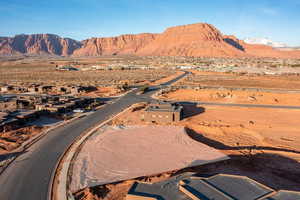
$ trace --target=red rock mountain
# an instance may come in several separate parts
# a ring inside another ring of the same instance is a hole
[[[212,25],[204,23],[193,24],[173,27],[166,29],[163,33],[157,34],[146,33],[142,34],[134,34],[122,35],[117,37],[97,38],[88,39],[81,42],[49,34],[19,35],[12,38],[4,37],[0,37],[0,54],[40,54],[44,53],[57,55],[86,56],[115,55],[146,55],[169,56],[184,56],[207,57],[266,57],[289,58],[300,58],[300,51],[284,51],[264,45],[256,45],[248,44],[243,41],[231,36],[222,35],[222,33]]]
[[[74,50],[81,47],[81,43],[77,41],[67,38],[62,38],[56,35],[50,34],[37,34],[27,35],[23,34],[21,35],[17,35],[11,38],[7,37],[0,37],[0,54],[42,54],[61,55],[66,56],[72,54]]]
[[[221,32],[211,25],[207,24],[202,24],[198,23],[200,24],[195,24],[179,26],[169,28],[161,34],[159,34],[153,42],[138,51],[137,54],[142,55],[151,55],[174,56],[194,56],[198,57],[205,56],[211,57],[238,56],[243,56],[244,52],[243,52],[228,44],[224,41]]]
[[[93,38],[85,40],[82,42],[83,44],[82,48],[75,50],[73,55],[76,56],[89,56],[106,55],[129,54],[136,54],[138,50],[144,47],[155,40],[157,34],[154,34],[147,33],[143,34],[139,34],[133,35],[132,34],[117,36],[119,37],[99,38]]]

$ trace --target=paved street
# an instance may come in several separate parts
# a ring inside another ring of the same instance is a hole
[[[116,114],[130,105],[139,101],[135,96],[133,92],[132,92],[117,100],[115,103],[107,105],[101,109],[87,116],[73,122],[63,127],[61,127],[50,132],[42,139],[32,146],[31,146],[29,151],[24,153],[15,160],[14,163],[9,166],[0,177],[0,183],[1,187],[0,196],[0,200],[42,200],[47,199],[48,189],[50,182],[51,173],[55,168],[55,166],[60,156],[67,148],[81,133],[97,124],[106,120],[111,116]]]
[[[18,157],[4,172],[0,177],[0,200],[46,200],[48,195],[48,190],[52,173],[55,169],[56,164],[63,153],[74,140],[81,134],[88,129],[108,119],[134,103],[151,100],[150,96],[161,87],[154,87],[151,91],[141,95],[136,94],[138,90],[135,90],[116,100],[112,104],[108,104],[99,110],[93,113],[64,126],[51,131],[39,141],[29,148],[29,150]],[[282,106],[276,106],[254,105],[243,105],[247,107],[264,107],[279,108]],[[163,87],[176,81],[185,76],[185,74],[160,86]],[[296,109],[300,109],[300,107],[286,106],[282,108]],[[211,103],[201,103],[207,105],[223,105],[225,104]],[[231,104],[226,104],[226,106],[240,106],[242,105]]]
[[[48,190],[52,173],[55,169],[56,164],[60,157],[72,142],[82,133],[88,129],[108,119],[112,116],[120,112],[124,109],[135,103],[143,101],[149,101],[152,99],[149,97],[161,87],[153,87],[151,92],[141,95],[137,95],[138,90],[135,90],[116,100],[111,104],[107,104],[102,108],[89,115],[64,126],[51,131],[39,141],[29,148],[29,150],[18,157],[4,172],[0,177],[0,200],[46,200],[48,196]],[[164,84],[163,86],[170,84],[185,76],[184,74]]]

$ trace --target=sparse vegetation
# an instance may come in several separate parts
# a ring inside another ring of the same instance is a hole
[[[149,86],[147,85],[145,85],[140,88],[140,92],[143,93],[147,92],[149,90]]]
[[[88,85],[118,85],[122,81],[127,81],[127,83],[120,86],[125,89],[130,85],[140,84],[145,81],[154,81],[160,79],[164,76],[169,76],[174,72],[170,71],[161,69],[162,70],[125,70],[103,71],[56,71],[55,67],[49,66],[32,66],[22,66],[24,67],[14,66],[0,67],[0,83],[20,83],[24,84],[28,83],[43,84],[52,84],[56,85],[60,84],[67,85],[65,84]]]
[[[289,66],[293,67],[297,68],[300,67],[300,64],[294,64]]]

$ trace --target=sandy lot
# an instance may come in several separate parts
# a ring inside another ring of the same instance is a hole
[[[83,146],[74,163],[73,174],[70,187],[71,191],[77,191],[82,188],[89,187],[131,179],[143,176],[147,176],[189,167],[201,165],[227,159],[228,157],[216,150],[192,139],[185,132],[184,127],[178,126],[133,126],[125,128],[113,127],[109,128],[102,133],[101,131],[91,137]]]
[[[229,90],[223,89],[225,90],[207,89],[180,89],[175,91],[164,94],[159,98],[164,99],[170,100],[191,101],[214,102],[226,103],[230,103],[253,104],[259,104],[280,105],[289,105],[300,106],[300,93],[282,93],[258,92],[242,90]]]
[[[131,85],[139,85],[156,81],[164,77],[174,74],[174,71],[164,70],[166,69],[150,70],[108,70],[100,71],[102,70],[90,71],[58,71],[55,69],[55,65],[48,65],[26,64],[28,65],[4,66],[0,66],[0,83],[27,85],[33,83],[37,84],[58,85],[85,85],[102,86],[106,86],[117,85],[126,81]]]
[[[123,92],[115,87],[97,87],[97,90],[95,91],[90,92],[82,94],[84,95],[82,96],[96,97],[108,97],[120,95],[125,92]]]
[[[217,106],[205,106],[205,112],[186,119],[178,123],[180,125],[184,125],[209,138],[222,143],[227,146],[243,146],[272,147],[279,148],[276,152],[281,153],[291,150],[300,151],[300,128],[299,124],[300,110],[271,109],[269,108],[240,108],[232,107],[232,108]],[[260,150],[268,150],[268,148],[263,148]],[[294,157],[300,156],[296,153]]]
[[[299,124],[300,114],[300,110],[277,109],[267,108],[254,108],[234,107],[212,106],[196,106],[185,106],[185,118],[179,122],[166,124],[169,125],[173,125],[184,126],[194,130],[198,133],[220,142],[229,146],[242,146],[246,145],[249,146],[254,145],[259,146],[280,147],[284,147],[288,149],[300,151],[300,128]],[[141,120],[141,116],[144,111],[145,104],[138,104],[134,110],[134,108],[126,112],[118,118],[113,120],[112,124],[116,125],[121,124],[125,125],[144,124],[151,124]]]
[[[247,108],[212,106],[207,106],[200,108],[190,107],[186,107],[186,118],[178,123],[172,123],[167,125],[183,126],[187,127],[189,136],[195,140],[217,149],[232,158],[229,160],[225,161],[168,173],[164,173],[154,177],[146,177],[138,179],[143,181],[154,182],[158,180],[163,180],[174,174],[179,174],[187,171],[199,173],[201,175],[212,175],[218,173],[222,173],[247,176],[255,180],[276,190],[291,190],[300,191],[300,182],[298,177],[300,177],[300,129],[299,124],[300,114],[300,110],[293,110],[262,108]],[[126,194],[134,180],[129,180],[118,183],[110,184],[88,188],[80,191],[75,194],[77,200],[89,200],[93,199],[102,200],[125,200]],[[141,118],[145,104],[140,103],[134,108],[128,111],[114,120],[112,124],[122,124],[127,125],[146,124]]]
[[[196,71],[194,70],[192,74],[188,76],[184,79],[176,83],[178,85],[191,85],[214,86],[233,87],[242,88],[240,87],[249,88],[263,88],[286,89],[300,89],[300,80],[299,76],[295,75],[283,75],[279,76],[273,75],[266,75],[262,76],[254,75],[243,75],[231,73],[206,72]]]

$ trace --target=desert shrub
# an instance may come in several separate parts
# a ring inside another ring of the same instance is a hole
[[[144,93],[148,91],[149,90],[149,86],[147,85],[143,85],[145,86],[140,87],[140,92]]]

